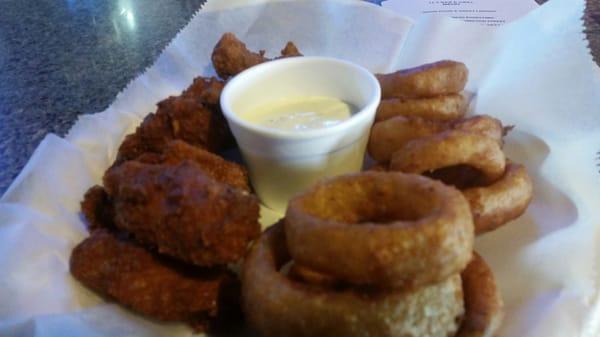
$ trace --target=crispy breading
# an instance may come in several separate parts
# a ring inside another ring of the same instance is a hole
[[[454,94],[461,92],[465,87],[468,77],[468,69],[464,63],[450,60],[444,60],[436,62],[422,65],[414,68],[399,70],[395,72],[387,74],[375,74],[380,83],[382,99],[397,98],[420,98],[433,97],[441,95]]]
[[[88,230],[92,231],[92,230],[100,228],[114,228],[113,217],[114,219],[114,211],[109,197],[104,188],[98,185],[94,185],[85,193],[84,198],[81,203],[81,210],[88,223]]]
[[[115,164],[117,165],[125,161],[134,159],[142,154],[147,152],[158,153],[162,152],[169,141],[176,139],[185,141],[195,146],[214,152],[219,151],[229,140],[230,134],[223,116],[214,112],[195,99],[183,96],[172,96],[158,103],[158,108],[156,112],[148,115],[137,129],[134,134],[128,135],[119,149]]]
[[[200,165],[190,160],[186,160],[176,165],[162,164],[146,164],[134,161],[130,161],[108,170],[104,177],[104,185],[114,204],[116,226],[130,233],[140,242],[147,246],[156,248],[159,252],[201,266],[210,266],[235,262],[242,258],[246,251],[248,243],[260,234],[258,199],[247,192],[216,181],[204,172]]]
[[[131,309],[152,318],[165,321],[185,321],[197,329],[202,330],[221,324],[226,320],[239,318],[239,284],[234,274],[224,269],[207,270],[183,264],[153,254],[124,237],[120,237],[106,230],[95,230],[89,237],[73,249],[70,261],[70,270],[73,276],[87,287],[100,294],[111,298]]]
[[[294,43],[290,41],[289,40],[281,51],[281,57],[279,58],[292,57],[299,56],[303,56]]]
[[[241,41],[232,33],[225,33],[215,46],[211,57],[213,65],[217,73],[221,78],[226,79],[230,78],[251,67],[271,60],[264,56],[265,51],[253,52],[248,49],[245,44]],[[291,42],[287,42],[286,46],[282,49],[280,58],[295,56],[302,56],[297,47]]]
[[[134,159],[145,153],[161,153],[168,142],[175,139],[182,140],[196,146],[212,152],[217,152],[232,146],[235,142],[220,108],[219,101],[220,95],[225,83],[215,78],[196,77],[191,85],[178,96],[170,96],[157,104],[157,111],[148,115],[134,133],[129,135],[125,138],[118,151],[117,158],[114,165],[118,165],[125,161]]]
[[[205,77],[196,77],[191,85],[187,89],[182,92],[182,96],[188,98],[193,98],[199,101],[200,103],[213,106],[219,108],[219,103],[221,91],[223,90],[225,83],[222,81],[214,77],[207,78]]]
[[[240,188],[247,191],[250,190],[247,170],[242,166],[236,163],[226,160],[219,156],[197,147],[192,146],[182,141],[176,140],[168,143],[161,154],[156,154],[150,153],[144,154],[137,158],[136,161],[151,164],[161,164],[176,165],[186,160],[190,160],[200,165],[204,173],[219,182],[225,183],[233,187]]]

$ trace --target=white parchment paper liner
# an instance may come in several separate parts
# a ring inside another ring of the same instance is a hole
[[[507,315],[499,336],[599,336],[598,284],[600,183],[596,155],[600,148],[600,74],[589,53],[582,32],[583,0],[552,0],[524,18],[498,29],[479,27],[448,19],[431,18],[415,23],[369,4],[345,1],[309,1],[265,4],[263,0],[247,5],[236,1],[236,8],[225,8],[211,0],[177,36],[148,70],[129,84],[105,112],[82,116],[65,138],[49,135],[43,140],[22,172],[2,198],[0,204],[0,265],[4,273],[0,277],[0,336],[185,336],[193,334],[185,325],[153,322],[105,301],[83,287],[68,274],[68,261],[71,249],[87,235],[79,214],[79,203],[87,187],[101,181],[102,172],[109,166],[124,135],[132,131],[146,114],[153,111],[156,102],[185,88],[195,76],[214,74],[210,61],[211,48],[224,31],[233,31],[253,49],[265,49],[269,55],[275,55],[287,40],[293,40],[305,54],[334,56],[357,62],[378,73],[446,58],[464,61],[472,72],[468,89],[476,93],[475,112],[494,116],[518,127],[507,138],[506,152],[510,158],[527,166],[535,183],[535,197],[527,213],[517,221],[477,240],[477,249],[493,267],[505,299]]]

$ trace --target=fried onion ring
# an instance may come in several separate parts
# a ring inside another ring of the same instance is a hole
[[[443,168],[459,165],[468,165],[482,172],[484,183],[492,183],[504,174],[506,161],[505,156],[497,140],[480,134],[458,130],[449,130],[429,137],[412,140],[393,154],[390,164],[390,169],[394,171],[423,174]]]
[[[299,264],[353,284],[379,286],[385,288],[410,288],[438,282],[462,270],[470,260],[474,236],[470,210],[462,194],[454,188],[425,177],[400,173],[374,172],[364,172],[332,178],[319,184],[289,201],[285,223],[286,233],[291,254]]]
[[[420,117],[431,119],[448,121],[464,117],[468,107],[468,101],[462,94],[449,94],[429,98],[411,99],[403,99],[397,98],[385,99],[381,101],[376,114],[375,121],[377,122],[389,119],[395,116]]]
[[[387,74],[377,74],[376,76],[380,83],[382,91],[382,99],[393,98],[419,98],[458,93],[462,91],[466,84],[468,76],[468,70],[464,63],[448,60],[444,60],[438,62],[426,64],[413,68],[402,70]]]
[[[371,130],[367,149],[370,156],[375,160],[379,162],[388,162],[396,151],[412,140],[433,135],[443,130],[444,125],[438,122],[421,118],[411,118],[400,116],[399,116],[380,122],[374,124]]]
[[[495,282],[494,276],[490,268],[483,259],[475,252],[473,252],[473,258],[466,268],[461,274],[462,279],[466,314],[461,325],[456,337],[490,337],[494,336],[500,325],[503,318],[503,303]]]
[[[380,337],[421,336],[444,337],[454,335],[464,312],[462,290],[460,277],[454,275],[440,282],[413,291],[364,289],[350,288],[338,290],[306,284],[292,280],[278,270],[290,260],[286,244],[284,228],[281,223],[267,230],[254,245],[245,261],[242,273],[242,291],[243,305],[249,325],[264,337],[286,336],[291,337],[309,336],[332,337],[376,336]]]
[[[454,121],[448,123],[448,129],[459,130],[476,133],[492,138],[501,144],[503,144],[503,138],[510,128],[505,128],[500,120],[487,115],[477,115],[475,116]]]
[[[511,220],[515,219],[524,213],[532,198],[533,190],[532,182],[525,167],[519,164],[509,162],[506,166],[506,170],[502,177],[491,185],[487,186],[470,188],[463,191],[464,196],[469,202],[473,215],[473,219],[475,226],[475,231],[478,235],[495,229]]]
[[[408,142],[415,139],[434,135],[446,130],[459,130],[477,133],[495,139],[502,145],[505,130],[501,122],[496,119],[486,115],[479,115],[468,118],[449,122],[432,120],[416,117],[409,117],[397,116],[392,118],[375,124],[372,128],[368,145],[368,151],[372,158],[381,162],[386,162],[390,160],[394,152],[405,146]]]
[[[340,281],[329,275],[316,272],[306,267],[300,265],[296,263],[292,263],[288,274],[291,279],[301,282],[309,284],[330,287],[337,285]]]

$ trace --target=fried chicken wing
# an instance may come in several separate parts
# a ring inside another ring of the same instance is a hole
[[[157,112],[147,116],[134,134],[128,135],[119,149],[115,164],[119,164],[125,161],[134,159],[145,152],[159,153],[163,151],[167,143],[171,140],[177,139],[185,141],[195,146],[215,152],[221,149],[223,145],[229,142],[230,134],[223,116],[214,112],[195,99],[183,96],[172,96],[158,103]]]
[[[186,160],[190,160],[200,165],[203,172],[211,178],[217,181],[246,191],[250,191],[248,176],[247,170],[243,166],[226,160],[219,156],[179,140],[175,140],[167,143],[162,153],[145,152],[134,160],[149,164],[156,164],[177,165]],[[87,191],[81,204],[81,208],[83,215],[87,221],[89,230],[100,228],[114,228],[114,211],[113,204],[111,199],[102,186],[95,185]]]
[[[281,57],[279,58],[292,57],[299,56],[303,56],[294,43],[290,41],[288,41],[284,48],[281,51]]]
[[[132,234],[136,240],[165,254],[201,266],[210,266],[238,261],[244,255],[248,243],[260,234],[260,226],[258,222],[259,206],[257,198],[245,191],[217,181],[204,172],[200,165],[190,160],[186,160],[176,165],[162,164],[146,164],[134,161],[130,161],[108,170],[104,177],[104,186],[113,202],[115,213],[115,226]]]
[[[200,165],[204,173],[219,182],[225,183],[233,187],[245,190],[250,192],[247,170],[240,165],[226,160],[219,156],[196,147],[190,145],[182,141],[176,140],[170,142],[166,145],[165,150],[160,154],[147,153],[142,155],[135,160],[137,161],[150,164],[161,164],[176,165],[186,160],[190,160]]]
[[[165,321],[185,321],[198,330],[211,329],[223,324],[226,320],[239,318],[239,285],[235,275],[224,269],[207,270],[182,264],[153,254],[129,240],[106,230],[95,230],[89,237],[73,249],[70,261],[70,270],[73,276],[87,287],[100,294],[112,298],[128,308],[152,318]]]
[[[161,153],[168,142],[175,139],[182,140],[196,146],[212,152],[217,152],[232,146],[235,142],[220,108],[219,101],[220,95],[225,83],[213,77],[209,78],[197,77],[191,85],[178,96],[171,96],[157,104],[157,111],[148,115],[134,133],[127,136],[118,150],[117,158],[114,165],[118,165],[125,161],[134,159],[144,153]]]
[[[195,99],[201,103],[220,109],[219,101],[220,99],[220,95],[224,87],[224,82],[217,79],[213,77],[209,78],[201,77],[196,77],[191,85],[187,89],[182,92],[182,96],[187,98],[191,98]]]
[[[225,33],[215,46],[212,55],[212,59],[213,65],[218,75],[224,79],[228,79],[251,67],[264,62],[272,60],[264,56],[264,50],[257,52],[253,52],[247,49],[246,45],[241,41],[232,33]],[[297,48],[292,42],[288,42],[281,52],[281,57],[301,56],[302,55]]]
[[[114,219],[114,210],[109,197],[105,190],[102,186],[94,185],[85,193],[83,201],[81,203],[81,209],[84,216],[88,222],[88,230],[92,231],[99,228],[114,228],[113,217]]]

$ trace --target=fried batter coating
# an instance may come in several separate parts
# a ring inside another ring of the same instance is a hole
[[[467,201],[458,190],[428,178],[410,174],[379,172],[364,172],[357,174],[342,175],[322,181],[289,201],[285,219],[286,240],[289,251],[295,262],[313,270],[356,285],[368,285],[389,289],[412,289],[443,280],[461,271],[470,260],[474,236],[471,212]]]
[[[434,97],[414,99],[407,99],[395,98],[385,99],[381,101],[376,114],[376,122],[383,121],[396,116],[415,117],[419,117],[445,121],[458,119],[464,117],[468,107],[468,102],[464,95],[458,94],[449,94]]]
[[[211,57],[213,65],[218,75],[224,79],[234,76],[246,69],[258,64],[268,61],[268,60],[264,55],[264,50],[262,50],[257,53],[248,50],[245,44],[241,41],[232,33],[225,33],[215,46]]]
[[[533,195],[533,185],[525,167],[519,164],[508,162],[506,166],[506,170],[502,177],[491,185],[474,187],[464,190],[463,193],[470,205],[477,235],[485,233],[493,230],[512,220],[516,219],[524,213],[532,199]]]
[[[393,154],[390,163],[390,169],[394,171],[422,174],[457,165],[468,165],[480,171],[483,176],[483,183],[492,183],[504,174],[506,162],[505,156],[497,139],[473,132],[468,132],[461,130],[448,130],[429,137],[419,138],[412,140]]]
[[[104,177],[104,185],[113,202],[115,211],[115,223],[117,227],[130,233],[140,242],[147,246],[155,248],[161,253],[201,266],[209,266],[237,262],[245,253],[248,243],[260,234],[260,226],[258,222],[259,206],[257,198],[247,192],[219,182],[211,178],[205,173],[200,165],[190,160],[186,160],[176,165],[162,164],[158,165],[129,161],[108,170]]]
[[[394,153],[404,146],[410,141],[416,139],[433,135],[443,130],[444,126],[438,122],[418,117],[410,118],[402,116],[396,116],[396,117],[380,122],[374,124],[371,130],[367,149],[370,156],[378,162],[388,162]]]
[[[463,297],[460,277],[456,274],[438,283],[431,284],[412,291],[349,287],[341,290],[333,288],[312,285],[292,279],[280,272],[280,267],[290,260],[283,227],[281,223],[270,227],[253,246],[245,261],[242,276],[242,301],[248,324],[263,337],[306,337],[310,336],[329,337],[356,337],[360,336],[395,337],[415,337],[419,336],[440,337],[453,336],[457,330],[464,311]]]
[[[192,146],[180,140],[175,140],[168,143],[163,153],[159,154],[149,153],[144,154],[137,158],[136,161],[151,164],[163,164],[176,165],[186,160],[190,160],[200,165],[205,174],[219,182],[228,184],[233,187],[249,191],[250,189],[247,170],[242,166],[236,163],[228,161],[219,156],[197,147]]]
[[[290,41],[288,41],[285,46],[281,51],[281,56],[278,58],[292,57],[299,56],[303,56],[294,43]]]
[[[257,53],[248,50],[245,44],[241,41],[232,33],[225,33],[215,46],[211,57],[213,65],[217,73],[221,78],[226,79],[230,78],[251,67],[264,62],[270,61],[270,59],[264,56],[265,52],[263,49]],[[297,48],[292,42],[288,42],[281,52],[281,57],[301,56],[302,55]]]
[[[125,161],[134,159],[147,152],[154,153],[161,153],[166,145],[170,140],[179,139],[212,152],[216,152],[226,148],[235,143],[219,105],[219,97],[225,83],[215,78],[196,77],[192,84],[179,96],[172,96],[158,103],[156,112],[148,115],[134,133],[127,136],[119,148],[114,166],[118,165]]]
[[[200,165],[204,173],[217,181],[246,191],[250,191],[248,176],[247,170],[240,165],[226,160],[219,156],[179,140],[175,140],[169,142],[166,146],[163,153],[145,153],[136,158],[136,161],[151,164],[161,164],[176,165],[186,160],[190,160]],[[114,228],[114,210],[112,201],[104,188],[97,185],[92,187],[87,191],[81,204],[82,212],[88,223],[88,228],[90,231],[97,228]]]
[[[88,229],[90,232],[96,229],[103,228],[114,228],[114,224],[113,220],[114,216],[114,211],[111,200],[103,187],[98,185],[96,185],[87,190],[81,203],[81,210],[88,223]]]
[[[329,275],[317,272],[309,268],[300,265],[292,261],[289,271],[288,275],[291,280],[298,282],[325,287],[330,287],[332,288],[341,283],[341,281]]]
[[[473,258],[461,275],[463,286],[465,306],[466,313],[456,337],[494,337],[501,324],[504,315],[503,308],[503,302],[495,281],[494,276],[490,268],[482,257],[473,251]]]
[[[451,121],[432,120],[419,117],[412,117],[398,116],[376,123],[372,128],[368,145],[368,151],[372,158],[383,163],[389,161],[394,153],[403,147],[410,141],[420,138],[431,136],[447,130],[458,130],[480,134],[491,138],[502,144],[506,129],[498,119],[485,115],[480,115],[467,118]]]
[[[191,98],[196,100],[200,103],[208,105],[220,109],[220,103],[219,105],[220,96],[225,84],[223,81],[219,80],[214,77],[207,78],[203,77],[196,77],[191,85],[187,89],[183,91],[181,96],[187,98]]]
[[[191,324],[195,329],[203,330],[224,324],[229,319],[239,319],[239,285],[235,275],[224,269],[204,270],[196,267],[184,265],[149,252],[126,238],[119,237],[106,230],[95,230],[89,237],[73,249],[70,261],[70,270],[73,276],[87,287],[104,296],[110,297],[128,308],[152,318],[164,321],[183,321]]]
[[[464,63],[448,60],[444,60],[437,62],[423,65],[413,68],[401,70],[388,74],[377,74],[376,76],[380,83],[382,91],[382,99],[395,98],[415,98],[434,97],[439,95],[456,94],[462,91],[466,84],[468,76],[468,70]]]
[[[196,99],[185,96],[172,96],[158,103],[157,112],[147,116],[134,134],[128,135],[119,149],[115,164],[117,165],[125,161],[134,159],[146,152],[161,153],[170,140],[179,139],[212,152],[216,152],[229,142],[230,134],[225,120],[223,116],[209,109]]]

